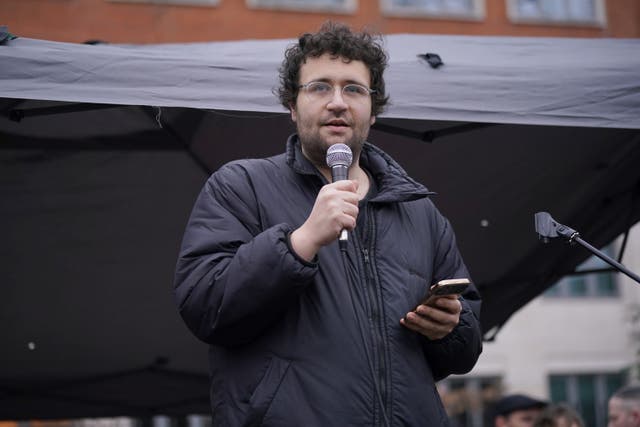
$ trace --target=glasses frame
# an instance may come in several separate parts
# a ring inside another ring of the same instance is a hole
[[[344,100],[353,100],[366,99],[365,97],[359,98],[358,97],[354,98],[348,95],[345,95],[345,88],[353,86],[363,89],[367,92],[369,97],[377,91],[361,84],[357,83],[348,83],[342,86],[333,84],[320,80],[315,80],[298,86],[298,91],[303,90],[309,100],[315,100],[312,95],[309,94],[308,90],[309,86],[316,84],[323,84],[331,87],[332,89],[330,96],[327,96],[326,99],[329,99],[334,96],[337,87],[341,87],[340,88],[341,95]],[[322,96],[316,100],[323,99]]]

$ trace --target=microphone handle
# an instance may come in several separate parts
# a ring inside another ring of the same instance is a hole
[[[331,167],[332,181],[335,182],[342,180],[348,180],[348,167],[344,165],[336,165]],[[342,229],[339,238],[339,245],[341,250],[346,250],[348,239],[348,233],[346,229]]]
[[[348,167],[344,165],[335,165],[331,167],[332,181],[333,182],[335,182],[348,179]]]

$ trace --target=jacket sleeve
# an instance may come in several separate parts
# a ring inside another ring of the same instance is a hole
[[[479,319],[481,302],[479,294],[473,283],[461,297],[462,310],[459,323],[450,334],[439,340],[430,340],[425,337],[423,346],[425,354],[430,365],[435,379],[439,380],[451,374],[464,374],[472,369],[482,351],[482,333]],[[440,231],[436,246],[434,263],[435,281],[450,278],[470,277],[466,267],[458,250],[454,233],[448,221],[439,215],[438,222]]]
[[[258,202],[255,196],[249,175],[241,164],[233,163],[225,166],[209,178],[195,204],[186,228],[176,268],[174,288],[174,294],[180,313],[189,329],[200,339],[211,344],[231,346],[249,342],[271,325],[297,298],[302,289],[311,283],[317,268],[315,264],[304,262],[293,253],[287,240],[292,227],[283,223],[262,230]]]

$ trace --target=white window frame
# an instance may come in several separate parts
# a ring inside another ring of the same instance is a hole
[[[107,0],[111,2],[128,3],[146,3],[150,4],[171,5],[194,6],[206,6],[211,7],[218,6],[221,0]]]
[[[566,298],[577,299],[584,298],[607,299],[620,298],[620,290],[615,272],[610,272],[606,273],[599,273],[609,275],[614,285],[614,291],[610,294],[601,294],[599,290],[600,283],[598,274],[584,274],[582,278],[586,287],[584,295],[577,295],[572,292],[570,283],[565,276],[553,285],[557,287],[557,293],[543,293],[543,298]]]
[[[246,0],[246,3],[249,8],[256,9],[267,9],[289,11],[314,12],[325,12],[344,14],[354,14],[357,10],[358,4],[358,0],[343,0],[343,5],[332,4],[329,2],[325,4],[314,2],[305,4],[294,0]]]
[[[620,297],[620,285],[618,281],[618,274],[613,268],[610,272],[592,273],[583,273],[582,278],[586,288],[586,293],[583,295],[576,295],[572,293],[570,281],[568,280],[571,276],[566,276],[557,281],[550,289],[555,288],[553,293],[543,293],[543,297],[548,298],[589,298],[608,299]],[[608,263],[593,255],[576,267],[575,271],[578,272],[592,269],[605,268],[609,268]],[[612,294],[599,294],[600,280],[600,274],[606,274],[613,283],[614,288]],[[612,257],[618,245],[614,244],[610,244],[601,249],[604,253]]]
[[[507,0],[507,15],[510,21],[517,24],[533,24],[554,25],[565,26],[569,25],[573,26],[604,27],[606,24],[606,14],[604,0],[592,0],[594,3],[594,12],[595,16],[593,21],[563,20],[558,20],[541,17],[532,18],[520,16],[518,8],[518,0]],[[554,0],[558,2],[562,0]]]
[[[461,20],[480,21],[484,19],[486,14],[485,5],[485,0],[471,0],[472,6],[472,10],[468,13],[453,13],[447,12],[439,13],[435,13],[416,6],[399,6],[394,4],[392,0],[380,0],[380,7],[383,15],[393,17],[417,18],[452,19]]]

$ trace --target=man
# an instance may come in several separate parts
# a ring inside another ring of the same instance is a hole
[[[496,404],[494,410],[494,427],[532,427],[536,419],[547,405],[547,403],[543,401],[521,394],[513,394],[502,397]]]
[[[632,385],[620,389],[609,399],[608,406],[608,427],[640,427],[640,385]]]
[[[210,344],[211,398],[214,426],[446,426],[447,419],[434,382],[452,373],[461,374],[472,369],[481,351],[481,335],[478,318],[480,299],[473,285],[462,297],[447,296],[428,306],[419,304],[430,285],[442,279],[468,277],[450,225],[433,206],[426,188],[411,179],[393,159],[366,141],[369,129],[387,102],[383,73],[388,58],[378,42],[368,34],[351,32],[346,26],[328,23],[316,34],[305,34],[286,51],[280,74],[279,100],[289,109],[298,133],[288,138],[286,153],[266,159],[239,160],[226,165],[212,175],[197,199],[186,230],[176,270],[175,293],[182,317],[195,336]],[[327,148],[337,143],[348,145],[354,154],[348,180],[333,182],[326,161]],[[347,246],[342,251],[337,239],[343,229],[349,231]]]

